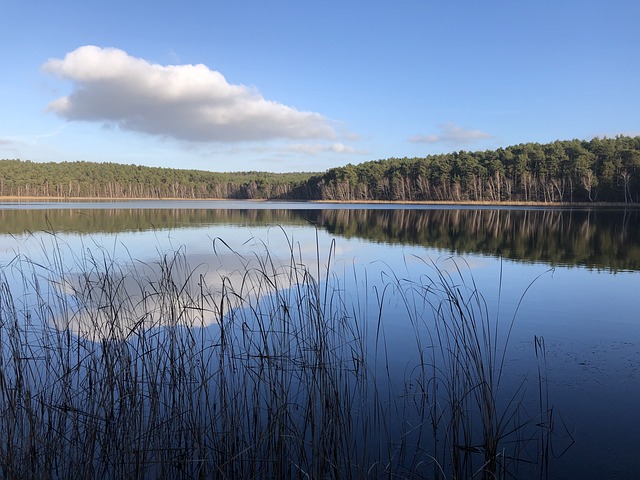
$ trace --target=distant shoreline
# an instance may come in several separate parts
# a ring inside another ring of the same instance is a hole
[[[533,202],[513,201],[497,202],[468,200],[464,201],[444,200],[415,201],[405,200],[318,200],[292,200],[232,198],[196,198],[148,197],[144,198],[136,197],[113,198],[107,197],[38,197],[0,196],[0,203],[5,202],[19,203],[24,202],[49,202],[53,203],[96,202],[126,202],[145,201],[178,202],[228,202],[232,201],[252,203],[263,203],[267,202],[282,203],[316,203],[356,205],[447,205],[501,207],[593,207],[640,208],[640,203],[606,202]]]
[[[457,205],[464,206],[493,206],[497,207],[504,206],[559,207],[593,207],[640,208],[640,204],[636,203],[610,202],[541,202],[507,201],[500,202],[484,201],[417,201],[355,200],[301,200],[291,199],[287,200],[273,199],[240,199],[218,198],[199,198],[147,197],[143,198],[135,197],[112,198],[108,197],[48,197],[26,196],[0,196],[0,203],[6,202],[17,203],[46,202],[56,203],[93,202],[101,202],[106,203],[111,202],[160,201],[167,201],[179,202],[183,201],[200,202],[214,201],[219,202],[240,201],[238,202],[259,203],[269,202],[280,203],[310,203],[355,205],[359,204],[368,205],[372,204],[389,205],[434,205],[453,206]]]

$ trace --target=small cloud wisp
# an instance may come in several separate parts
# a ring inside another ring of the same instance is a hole
[[[446,123],[439,126],[440,134],[432,134],[410,137],[409,141],[413,143],[424,143],[433,144],[442,143],[456,147],[472,144],[481,140],[495,138],[491,134],[483,132],[479,130],[468,130],[452,123]]]

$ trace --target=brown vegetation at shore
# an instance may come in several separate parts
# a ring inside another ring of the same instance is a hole
[[[112,198],[108,197],[54,197],[32,196],[0,196],[0,202],[22,203],[41,202],[59,203],[66,202],[74,203],[81,202],[139,202],[144,201],[177,202],[189,201],[194,202],[221,202],[238,201],[250,203],[279,202],[302,202],[310,204],[333,204],[356,205],[428,205],[463,206],[476,206],[499,207],[503,206],[528,207],[609,207],[640,208],[640,204],[619,202],[547,202],[527,201],[432,201],[380,200],[290,200],[255,199],[198,198],[162,197],[145,197],[141,198],[135,197]]]

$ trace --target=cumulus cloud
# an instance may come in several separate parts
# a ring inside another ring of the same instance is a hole
[[[420,135],[409,138],[409,141],[415,143],[427,143],[432,144],[439,143],[443,143],[454,146],[460,146],[475,143],[480,140],[493,138],[493,135],[477,130],[468,130],[456,125],[452,123],[446,123],[439,126],[440,133],[436,134]]]
[[[303,112],[289,106],[265,99],[255,88],[228,83],[222,74],[203,65],[162,65],[150,63],[143,59],[133,57],[123,50],[93,46],[83,46],[69,53],[62,59],[51,59],[43,65],[43,71],[74,82],[71,94],[60,98],[49,104],[49,109],[66,119],[100,122],[129,130],[194,142],[236,142],[275,139],[327,139],[336,136],[326,117],[314,112]]]

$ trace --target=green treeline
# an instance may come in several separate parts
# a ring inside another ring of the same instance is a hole
[[[619,137],[612,139],[594,139],[590,141],[558,141],[548,144],[527,143],[493,151],[471,152],[464,151],[421,158],[409,158],[375,161],[333,169],[311,180],[319,197],[326,200],[358,201],[371,200],[406,201],[480,201],[497,202],[508,201],[531,202],[640,202],[640,137]]]
[[[166,198],[199,199],[209,198],[224,199],[284,199],[295,198],[303,192],[311,173],[290,173],[280,174],[260,172],[244,172],[228,173],[140,166],[111,163],[78,162],[44,163],[15,160],[0,160],[0,196],[19,196],[73,198]]]
[[[428,201],[547,202],[609,202],[640,203],[640,137],[619,136],[615,138],[595,138],[589,141],[571,140],[546,144],[528,143],[490,151],[469,152],[463,151],[425,157],[380,160],[330,169],[324,173],[287,173],[245,172],[227,173],[148,167],[110,163],[73,162],[53,163],[38,163],[16,160],[0,160],[0,196],[135,198],[158,198],[281,199],[355,201]]]

